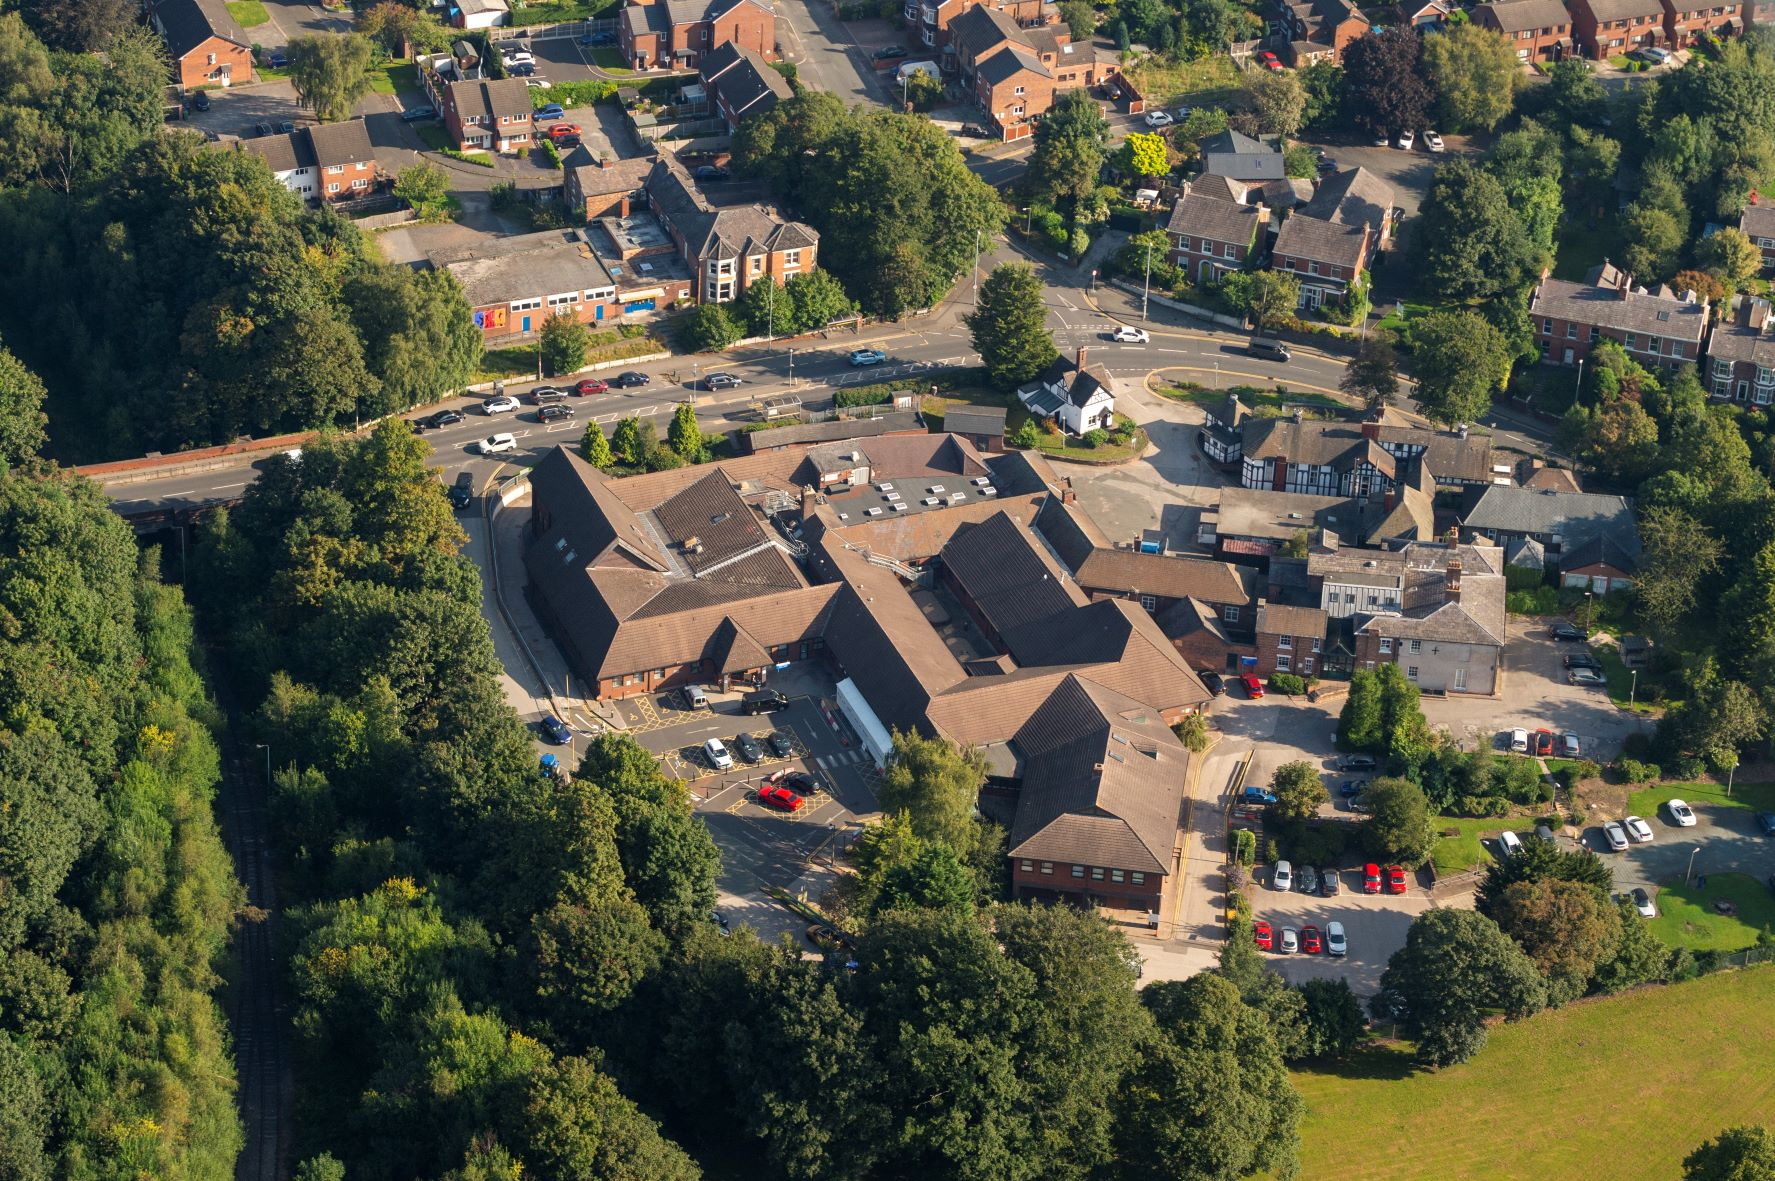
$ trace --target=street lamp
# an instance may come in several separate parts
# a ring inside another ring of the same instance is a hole
[[[794,356],[795,352],[794,348],[789,348],[789,355],[788,380],[792,387],[794,383],[793,370]]]
[[[1633,707],[1636,693],[1637,677],[1637,668],[1629,671],[1631,675],[1630,686],[1630,697],[1629,701],[1630,709]]]
[[[1022,211],[1026,213],[1026,228],[1025,230],[1026,238],[1030,236],[1031,232],[1031,222],[1033,206],[1024,207]]]
[[[836,869],[836,857],[838,850],[838,827],[836,822],[828,825],[830,843],[829,850],[829,863],[832,869]]]
[[[1580,358],[1577,363],[1577,379],[1576,392],[1581,398],[1582,384],[1582,376],[1584,364],[1584,359]]]
[[[1148,303],[1150,296],[1150,267],[1152,244],[1150,238],[1146,244],[1145,261],[1145,272],[1142,311],[1142,322],[1148,321]]]
[[[255,748],[265,752],[265,765],[266,769],[265,776],[268,788],[271,783],[271,749],[269,744],[255,744]]]
[[[1685,887],[1689,884],[1691,879],[1693,862],[1696,854],[1700,852],[1699,846],[1692,850],[1691,857],[1685,872]]]
[[[1734,763],[1729,767],[1728,774],[1728,780],[1727,797],[1731,799],[1733,788],[1733,782],[1735,775],[1735,770],[1737,763],[1735,756]]]

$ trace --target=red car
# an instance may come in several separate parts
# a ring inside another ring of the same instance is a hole
[[[1546,729],[1537,729],[1531,737],[1533,754],[1537,756],[1551,756],[1553,752],[1553,735],[1551,731]]]
[[[1242,674],[1239,678],[1249,698],[1263,698],[1264,690],[1259,678],[1252,674]]]
[[[1373,863],[1368,863],[1364,868],[1364,876],[1363,893],[1368,894],[1379,894],[1381,890],[1381,872],[1379,866]]]
[[[609,388],[608,384],[600,379],[588,378],[578,382],[571,388],[575,396],[585,396],[607,392]]]
[[[1273,52],[1265,50],[1260,52],[1259,59],[1266,69],[1278,72],[1284,68],[1278,58]]]
[[[798,811],[804,805],[804,797],[784,786],[773,784],[765,784],[757,793],[758,802],[763,805],[790,812]]]
[[[1259,949],[1268,951],[1273,949],[1273,932],[1270,922],[1258,919],[1254,924],[1254,936],[1256,945]]]
[[[556,123],[546,129],[548,136],[553,140],[557,141],[567,138],[576,138],[582,135],[582,128],[579,124],[561,123]]]
[[[1307,925],[1302,928],[1301,945],[1302,953],[1316,954],[1323,951],[1319,928],[1313,925]]]
[[[1400,865],[1389,865],[1387,869],[1387,893],[1392,894],[1403,894],[1407,892],[1406,873]]]

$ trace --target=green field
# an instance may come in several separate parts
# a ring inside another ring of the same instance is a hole
[[[1431,1073],[1414,1073],[1404,1052],[1380,1048],[1358,1056],[1337,1073],[1304,1070],[1293,1077],[1309,1108],[1302,1127],[1301,1177],[1396,1181],[1530,1181],[1592,1177],[1605,1181],[1670,1181],[1680,1175],[1680,1160],[1701,1141],[1734,1124],[1768,1123],[1775,1108],[1775,1023],[1775,967],[1766,967],[1575,1005],[1495,1030],[1481,1055],[1463,1065]]]
[[[1691,782],[1687,783],[1664,783],[1633,792],[1627,800],[1628,814],[1650,817],[1658,813],[1663,803],[1673,798],[1680,798],[1690,803],[1764,811],[1775,811],[1775,783],[1734,783],[1731,796],[1727,797],[1725,784]]]
[[[1507,829],[1523,834],[1532,833],[1538,820],[1533,817],[1475,818],[1454,818],[1438,816],[1433,821],[1438,833],[1451,829],[1461,830],[1457,836],[1439,838],[1432,848],[1431,859],[1439,875],[1457,874],[1487,863],[1492,859],[1481,842],[1481,836],[1493,836]]]
[[[1153,55],[1142,60],[1128,71],[1129,79],[1145,96],[1149,108],[1168,107],[1183,102],[1199,105],[1220,105],[1229,100],[1241,87],[1239,71],[1228,56],[1217,55],[1186,63],[1172,62],[1160,55]]]
[[[1292,391],[1284,393],[1247,386],[1236,386],[1224,389],[1207,388],[1195,383],[1155,382],[1150,387],[1160,395],[1175,400],[1204,405],[1217,406],[1224,403],[1229,393],[1237,393],[1244,405],[1251,409],[1272,409],[1280,411],[1289,406],[1302,405],[1338,410],[1348,410],[1350,403],[1324,395]]]
[[[420,89],[415,65],[407,61],[391,58],[372,71],[370,75],[373,93],[393,96],[400,92],[419,93]]]
[[[268,23],[270,19],[268,11],[259,0],[227,0],[226,9],[243,28],[251,29]]]
[[[1654,931],[1667,943],[1697,951],[1736,951],[1755,945],[1762,929],[1775,930],[1775,897],[1765,883],[1744,873],[1706,874],[1706,890],[1677,883],[1660,888],[1655,900],[1660,915],[1650,921]],[[1712,903],[1724,899],[1737,905],[1736,916],[1717,914]]]

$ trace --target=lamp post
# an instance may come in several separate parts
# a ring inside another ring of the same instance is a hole
[[[830,843],[829,850],[829,863],[832,868],[836,869],[836,858],[838,850],[838,826],[834,823],[828,826]]]
[[[1026,226],[1025,230],[1026,238],[1031,234],[1031,222],[1033,206],[1024,207],[1022,211],[1026,213]]]
[[[1593,590],[1586,589],[1584,628],[1585,638],[1589,638],[1593,622]]]
[[[1146,244],[1142,311],[1142,322],[1148,322],[1148,306],[1150,295],[1150,265],[1152,244],[1150,240]]]
[[[1685,887],[1690,883],[1692,875],[1692,867],[1695,856],[1701,850],[1697,847],[1692,850],[1691,857],[1685,872]]]
[[[789,348],[789,355],[788,378],[791,387],[794,383],[793,369],[795,348]]]
[[[1637,668],[1629,671],[1631,675],[1630,686],[1630,697],[1629,701],[1630,709],[1633,707],[1636,693],[1637,679]]]
[[[265,778],[268,788],[271,783],[271,751],[270,744],[255,744],[255,748],[265,752]]]
[[[1584,364],[1584,359],[1580,358],[1577,363],[1577,383],[1575,392],[1581,397],[1582,385],[1582,376]]]
[[[1727,797],[1731,798],[1733,790],[1733,782],[1735,775],[1735,770],[1737,763],[1735,758],[1733,763],[1728,771],[1728,780]]]
[[[972,301],[974,306],[978,307],[979,275],[979,258],[981,246],[981,233],[977,229],[973,268],[973,294]]]

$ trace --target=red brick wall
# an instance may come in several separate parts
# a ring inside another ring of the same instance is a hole
[[[324,200],[337,201],[366,196],[372,192],[376,166],[373,161],[343,165],[343,172],[333,173],[323,166],[319,171],[319,192]],[[334,185],[338,186],[337,191],[332,190]]]
[[[239,85],[253,82],[251,51],[219,38],[210,38],[178,61],[179,80],[182,86],[189,88],[218,83],[209,76],[224,65],[230,66],[230,85]],[[215,58],[213,65],[209,59],[212,54]]]
[[[731,42],[753,50],[768,60],[776,59],[775,15],[750,2],[740,4],[715,21],[712,36],[703,52]]]
[[[1023,859],[1011,858],[1014,893],[1019,897],[1052,893],[1082,902],[1088,898],[1119,907],[1152,911],[1158,909],[1164,883],[1164,875],[1147,872],[1141,885],[1132,884],[1132,873],[1104,867],[1084,867],[1083,877],[1072,877],[1073,864],[1069,863],[1048,863],[1032,860],[1030,870],[1023,870]],[[1123,882],[1112,881],[1112,874],[1122,872]],[[1045,864],[1050,864],[1053,872],[1045,874],[1040,869]],[[1092,877],[1094,870],[1102,872],[1102,880]]]

